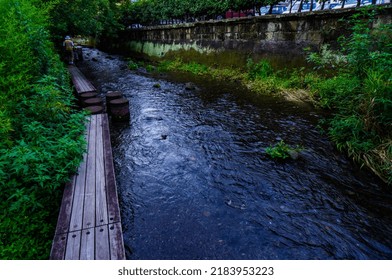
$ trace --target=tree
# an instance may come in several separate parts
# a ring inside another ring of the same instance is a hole
[[[83,0],[53,0],[51,1],[46,1],[51,5],[50,16],[50,28],[55,40],[61,40],[64,35],[77,35],[98,36],[109,23],[113,21],[116,17],[112,12],[117,2],[121,3],[123,1],[109,0],[91,0],[87,1]]]

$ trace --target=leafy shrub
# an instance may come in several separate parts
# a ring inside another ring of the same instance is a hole
[[[315,94],[319,99],[321,106],[333,109],[335,113],[329,122],[329,134],[339,149],[347,151],[349,155],[359,162],[366,165],[387,182],[392,182],[392,174],[389,170],[392,160],[392,154],[389,150],[392,136],[392,46],[391,42],[392,36],[392,24],[374,24],[374,19],[377,12],[375,9],[362,9],[351,17],[349,21],[352,25],[351,34],[340,39],[341,48],[336,53],[325,47],[321,50],[320,54],[311,54],[308,59],[320,67],[331,69],[338,65],[333,77],[323,79],[311,87]]]
[[[190,63],[183,64],[179,69],[180,70],[193,73],[193,74],[198,75],[206,74],[209,70],[208,66],[198,63],[194,62],[190,62]]]
[[[131,70],[137,70],[139,67],[139,65],[135,62],[131,60],[128,62],[128,68]]]
[[[38,8],[33,5],[37,1],[19,0],[21,1],[0,0],[0,62],[0,120],[2,124],[0,130],[0,209],[0,259],[48,259],[62,192],[61,188],[80,163],[85,145],[83,135],[84,131],[85,115],[74,111],[72,107],[73,98],[68,74],[50,42],[46,24],[47,16],[44,9]]]
[[[320,79],[318,75],[316,73],[308,72],[306,71],[304,67],[299,68],[289,69],[288,69],[284,71],[281,75],[283,75],[282,81],[281,81],[284,87],[286,88],[307,89],[313,85],[313,84],[318,83]]]
[[[315,65],[315,69],[319,69],[328,70],[337,69],[343,67],[347,64],[347,60],[346,56],[345,56],[339,52],[330,50],[330,45],[326,44],[322,46],[321,45],[320,52],[318,53],[310,53],[307,58],[307,61],[312,63]]]
[[[261,60],[257,63],[254,63],[253,59],[248,59],[247,62],[247,70],[249,79],[252,80],[259,78],[261,79],[266,78],[272,75],[273,75],[274,71],[270,63],[266,60]]]
[[[338,108],[342,107],[342,110],[346,110],[347,102],[351,102],[354,97],[358,94],[360,86],[360,80],[357,78],[347,74],[344,74],[337,76],[318,81],[318,83],[314,84],[313,88],[317,94],[319,99],[319,103],[322,107],[329,108]]]
[[[155,66],[149,64],[149,65],[146,66],[146,71],[149,72],[154,72],[155,70]]]
[[[177,58],[174,60],[167,60],[160,62],[159,66],[158,67],[158,71],[164,72],[167,71],[176,71],[180,70],[180,69],[184,63],[183,63],[181,59]]]

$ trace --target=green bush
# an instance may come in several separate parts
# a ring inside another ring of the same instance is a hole
[[[7,0],[0,0],[0,65],[0,192],[0,259],[47,259],[54,233],[62,190],[61,188],[81,162],[85,144],[83,136],[84,131],[85,115],[74,111],[72,107],[73,97],[68,73],[55,52],[47,32],[47,16],[44,9],[35,7],[36,1],[21,0],[17,1]]]
[[[340,38],[341,49],[336,52],[323,48],[319,54],[312,54],[308,57],[318,68],[331,69],[338,65],[334,72],[329,72],[329,76],[333,73],[333,77],[324,78],[311,87],[314,93],[318,98],[321,106],[334,110],[334,115],[329,121],[329,134],[340,150],[347,151],[349,155],[362,164],[366,165],[387,182],[392,183],[392,175],[390,171],[392,159],[392,154],[390,150],[392,139],[392,33],[392,24],[374,24],[374,20],[377,10],[364,8],[352,16],[349,22],[352,26],[350,35]]]
[[[282,85],[286,88],[303,89],[307,89],[314,84],[319,82],[320,78],[319,77],[316,73],[309,72],[308,73],[304,67],[299,67],[301,68],[287,69],[279,74],[282,76],[281,81]]]
[[[322,107],[329,108],[341,108],[342,110],[346,110],[347,103],[351,102],[353,98],[356,98],[356,95],[359,94],[360,85],[360,81],[357,77],[346,74],[342,74],[331,78],[326,78],[313,85],[313,89],[316,92],[319,99],[319,103]]]
[[[261,79],[266,78],[274,74],[274,70],[270,63],[266,60],[261,60],[257,63],[255,63],[252,59],[248,59],[247,62],[247,70],[249,79],[252,80],[259,78]]]
[[[139,67],[139,65],[135,62],[131,60],[128,62],[128,68],[131,70],[137,70]]]
[[[149,64],[149,65],[146,66],[146,71],[149,72],[154,72],[155,70],[155,66]]]
[[[191,63],[187,63],[180,66],[179,70],[183,71],[190,72],[196,75],[200,75],[208,73],[209,69],[208,66],[199,63],[193,62],[189,62]]]

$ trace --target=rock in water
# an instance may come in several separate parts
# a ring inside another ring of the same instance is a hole
[[[196,88],[194,84],[190,82],[189,82],[185,84],[185,89],[188,90],[194,90]]]
[[[299,158],[299,153],[296,151],[291,150],[293,151],[288,151],[288,153],[291,159],[296,160]]]

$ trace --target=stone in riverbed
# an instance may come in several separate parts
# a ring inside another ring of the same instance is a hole
[[[185,84],[185,89],[188,90],[195,90],[196,88],[196,87],[193,83],[189,82]]]
[[[291,159],[296,160],[299,158],[299,152],[292,150],[290,151],[288,151],[288,153]]]

